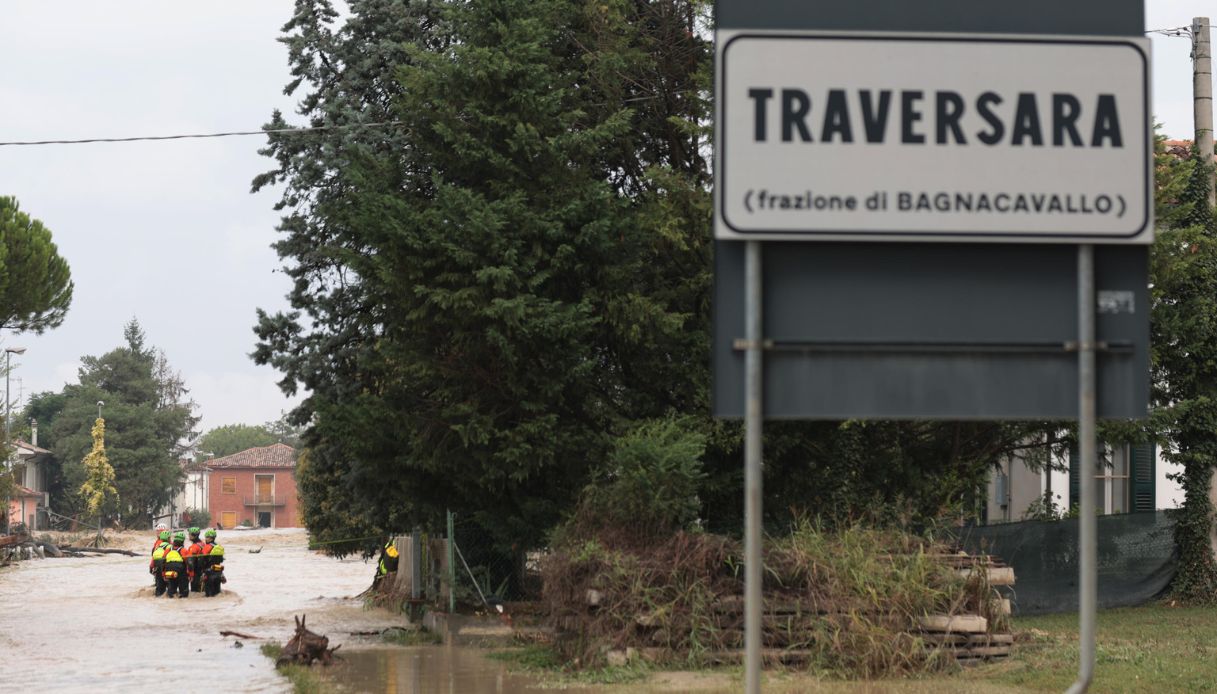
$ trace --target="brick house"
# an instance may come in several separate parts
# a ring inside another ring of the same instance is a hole
[[[276,444],[269,446],[252,448],[235,454],[207,461],[208,508],[213,522],[226,530],[247,521],[257,527],[300,527],[295,478],[296,450],[284,444]]]

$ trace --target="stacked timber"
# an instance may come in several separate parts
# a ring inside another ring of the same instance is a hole
[[[989,615],[971,614],[941,614],[922,617],[905,632],[909,643],[942,654],[965,666],[1009,657],[1015,640],[1009,629],[1010,602],[998,589],[1014,585],[1014,571],[995,557],[960,554],[940,555],[934,558],[954,570],[964,579],[979,582],[977,589],[992,596],[988,604]],[[799,666],[811,660],[815,653],[807,639],[824,630],[816,628],[826,623],[846,624],[857,618],[878,622],[897,619],[892,615],[850,613],[814,605],[788,594],[765,598],[762,610],[762,657],[766,663]],[[702,625],[714,634],[713,642],[723,647],[705,654],[707,662],[729,664],[742,662],[744,642],[744,597],[739,595],[726,595],[715,601]],[[609,650],[605,654],[610,663],[623,662],[635,657],[656,661],[664,658],[673,639],[663,613],[641,613],[634,617],[633,632],[642,638],[635,641],[637,647]],[[586,593],[586,604],[593,612],[609,598],[599,590],[589,589]],[[561,624],[559,628],[578,628],[577,620],[569,619],[570,624]]]
[[[927,616],[920,620],[920,636],[928,645],[945,650],[960,664],[970,665],[1009,656],[1014,642],[1013,634],[1009,630],[1010,600],[1001,593],[1015,584],[1014,570],[996,557],[988,555],[971,555],[960,553],[936,557],[939,561],[953,569],[964,579],[979,582],[980,589],[992,592],[993,615],[1000,624],[984,616],[973,614]]]

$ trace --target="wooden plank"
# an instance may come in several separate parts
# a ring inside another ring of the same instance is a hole
[[[965,640],[968,645],[978,645],[982,646],[1002,644],[1012,644],[1014,640],[1013,634],[1007,634],[995,633],[993,634],[967,634]]]
[[[988,620],[978,615],[933,615],[920,618],[919,623],[923,630],[933,632],[949,632],[982,633],[988,631]]]
[[[957,574],[966,579],[972,577],[974,572],[983,572],[987,574],[987,579],[989,584],[995,586],[1010,586],[1015,585],[1015,576],[1013,567],[979,567],[970,569],[958,569]]]
[[[1010,649],[1009,645],[988,645],[988,647],[980,647],[955,650],[955,657],[994,657],[1006,655],[1010,655]]]

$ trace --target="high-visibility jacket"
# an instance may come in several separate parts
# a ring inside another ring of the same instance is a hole
[[[164,553],[163,560],[163,576],[167,579],[174,579],[179,577],[185,570],[185,559],[182,552],[182,548],[170,546]]]
[[[398,565],[398,552],[393,541],[391,539],[385,546],[382,551],[378,566],[378,575],[382,576],[390,572],[396,572]]]
[[[154,570],[158,567],[158,561],[163,560],[164,551],[172,545],[169,541],[158,540],[157,544],[154,545],[149,567]]]
[[[164,555],[173,545],[167,542],[161,541],[152,552],[152,559],[148,561],[148,570],[155,572],[164,568]]]
[[[185,559],[188,572],[192,579],[196,575],[199,562],[198,558],[203,554],[202,543],[194,542],[183,550],[182,554]]]
[[[210,573],[218,573],[222,572],[224,568],[223,564],[224,558],[224,548],[218,544],[214,544],[209,551],[206,571]]]
[[[199,572],[206,570],[210,563],[210,552],[214,545],[205,541],[200,546],[200,555],[197,561],[197,567]]]

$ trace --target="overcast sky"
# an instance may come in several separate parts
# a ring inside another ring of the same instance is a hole
[[[14,360],[13,395],[57,389],[75,380],[80,356],[101,354],[121,344],[123,324],[134,316],[185,378],[205,429],[229,423],[263,423],[294,405],[277,390],[275,371],[252,364],[254,309],[283,310],[289,285],[270,246],[275,237],[277,192],[249,193],[249,181],[271,165],[256,153],[264,138],[245,137],[182,141],[0,148],[0,194],[16,196],[26,212],[45,222],[70,265],[75,285],[74,302],[63,326],[42,336],[2,336],[4,347],[25,346],[28,352]],[[0,0],[0,141],[180,134],[258,129],[276,106],[290,112],[294,103],[281,94],[289,78],[284,47],[275,41],[294,4],[289,0],[217,0],[189,3],[125,0]],[[1188,40],[1154,36],[1154,112],[1171,137],[1191,137],[1191,72]],[[1210,0],[1152,0],[1147,11],[1147,29],[1187,25],[1194,15],[1214,12]]]

